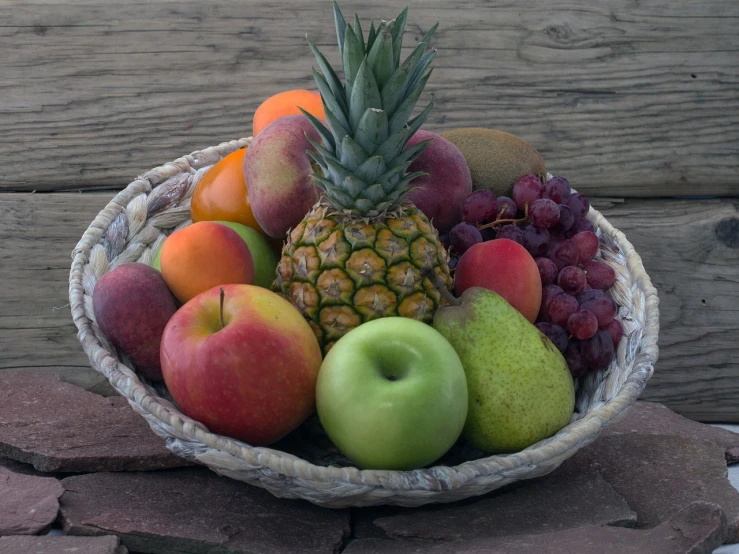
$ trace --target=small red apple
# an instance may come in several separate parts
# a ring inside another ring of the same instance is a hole
[[[467,250],[459,260],[455,272],[455,291],[458,296],[471,287],[482,287],[496,292],[528,319],[531,323],[535,322],[541,305],[542,287],[540,274],[534,259],[523,246],[512,240],[502,238],[476,244]]]
[[[179,309],[166,326],[161,345],[161,363],[164,380],[175,402],[184,414],[202,423],[213,432],[235,438],[253,445],[268,445],[278,440],[297,427],[314,411],[316,382],[322,359],[319,344],[310,326],[296,308],[281,296],[258,286],[232,284],[210,289],[194,297]]]

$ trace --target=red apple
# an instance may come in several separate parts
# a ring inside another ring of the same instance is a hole
[[[512,240],[502,238],[476,244],[467,250],[459,260],[455,272],[455,291],[458,296],[470,287],[482,287],[495,291],[520,312],[531,322],[535,322],[541,305],[542,285],[539,271],[534,259],[523,246]]]
[[[322,359],[319,344],[310,326],[296,308],[285,299],[266,289],[251,285],[223,285],[197,295],[180,308],[165,327],[161,348],[161,363],[164,380],[174,400],[184,414],[202,423],[213,432],[235,438],[253,445],[268,445],[280,439],[299,425],[314,411],[316,382]]]
[[[130,358],[135,370],[150,379],[161,381],[162,377],[160,365],[160,343],[165,326],[177,309],[176,301],[159,272],[144,263],[126,263],[106,272],[96,284],[93,294],[93,306],[96,322],[109,341]]]

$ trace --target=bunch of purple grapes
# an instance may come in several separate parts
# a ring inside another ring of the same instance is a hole
[[[453,268],[458,257],[477,243],[498,238],[506,238],[521,244],[535,259],[542,281],[542,302],[536,325],[562,352],[573,376],[578,377],[589,372],[607,368],[615,356],[615,350],[623,334],[621,323],[615,318],[618,305],[604,293],[614,282],[615,274],[610,265],[595,259],[599,249],[599,240],[586,216],[590,206],[589,200],[583,194],[573,193],[567,179],[555,176],[543,184],[535,175],[525,175],[514,184],[511,198],[503,196],[497,197],[491,190],[477,190],[464,199],[461,205],[462,220],[442,240],[451,250]]]

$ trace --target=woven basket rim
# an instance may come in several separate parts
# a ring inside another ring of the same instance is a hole
[[[628,269],[645,296],[646,328],[640,343],[640,364],[629,375],[616,395],[548,439],[517,453],[493,455],[452,466],[436,466],[408,471],[378,470],[316,465],[290,454],[267,447],[252,447],[242,442],[207,431],[203,426],[186,417],[163,399],[150,392],[131,369],[116,359],[95,336],[84,310],[83,270],[93,246],[98,243],[116,214],[123,210],[131,199],[142,192],[146,193],[176,174],[193,171],[204,160],[225,155],[248,145],[252,137],[247,137],[198,150],[157,167],[139,176],[111,199],[86,230],[73,251],[69,282],[70,305],[79,340],[94,369],[102,373],[139,413],[156,418],[188,439],[201,442],[210,448],[226,452],[252,465],[264,468],[288,478],[386,488],[389,493],[403,491],[410,494],[415,490],[429,492],[428,482],[433,482],[438,469],[455,472],[452,487],[460,487],[469,481],[501,470],[524,473],[538,464],[544,463],[557,465],[597,437],[609,422],[619,419],[638,397],[652,373],[658,357],[659,310],[657,293],[634,248],[622,233],[616,229],[593,207],[588,215],[595,225],[614,239],[626,257]],[[414,474],[413,482],[427,482],[423,487],[396,487],[398,474]]]

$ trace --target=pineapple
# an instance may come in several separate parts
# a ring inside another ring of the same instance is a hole
[[[435,51],[426,48],[437,26],[431,29],[401,65],[400,58],[407,8],[394,20],[370,27],[366,42],[357,16],[350,26],[334,2],[336,30],[343,65],[344,83],[311,41],[307,41],[322,72],[312,71],[323,101],[328,127],[304,111],[322,138],[322,144],[310,140],[316,151],[309,153],[314,161],[314,179],[322,191],[322,198],[296,227],[288,233],[273,288],[287,297],[309,321],[325,353],[343,335],[367,321],[381,317],[404,316],[430,323],[442,299],[436,283],[452,287],[447,254],[432,223],[412,204],[404,200],[413,179],[422,173],[406,173],[409,166],[428,145],[428,140],[405,149],[406,144],[428,116],[434,100],[412,120],[411,115],[429,77]]]

